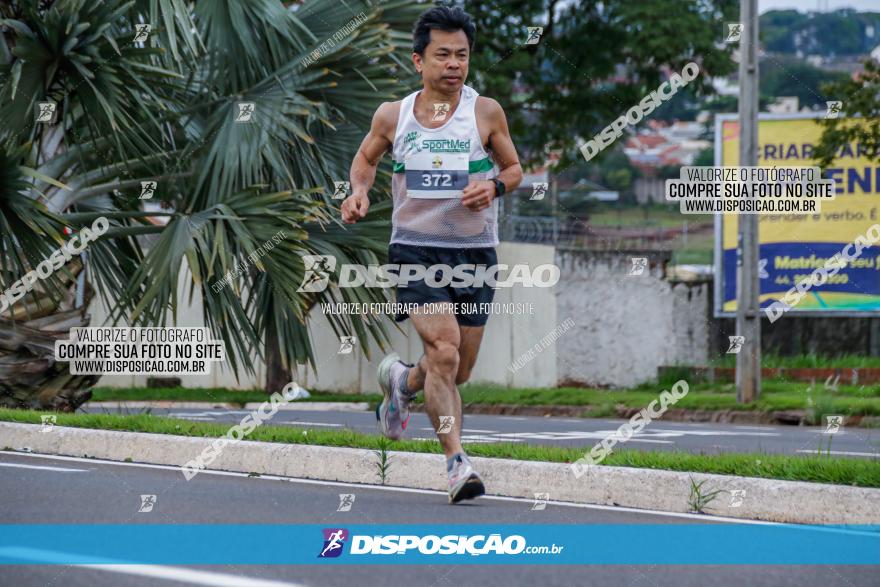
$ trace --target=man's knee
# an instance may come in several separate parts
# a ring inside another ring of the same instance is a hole
[[[459,351],[457,346],[451,342],[439,341],[430,346],[428,353],[429,363],[429,369],[433,369],[442,375],[452,378],[459,371]]]

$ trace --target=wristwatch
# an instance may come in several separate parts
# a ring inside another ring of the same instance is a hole
[[[492,180],[495,185],[495,196],[496,198],[504,195],[506,191],[506,187],[505,184],[496,178]]]

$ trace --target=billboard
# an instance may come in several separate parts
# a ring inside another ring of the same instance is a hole
[[[813,214],[761,214],[758,218],[760,303],[762,309],[782,298],[789,289],[880,221],[880,164],[868,160],[861,145],[851,144],[841,150],[827,170],[827,177],[836,181],[836,199],[822,201],[820,213]],[[830,316],[859,316],[880,315],[880,246],[865,249],[859,257],[845,266],[824,284],[815,286],[792,308],[791,313]],[[822,132],[816,116],[795,114],[791,115],[760,115],[758,133],[759,146],[758,165],[797,166],[814,166],[813,149]],[[715,220],[715,317],[736,315],[736,255],[738,214],[717,214]],[[739,124],[735,113],[716,116],[715,137],[715,165],[736,167],[739,163]]]

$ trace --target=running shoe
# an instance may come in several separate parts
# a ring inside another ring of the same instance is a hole
[[[409,406],[411,399],[401,391],[401,386],[405,384],[404,377],[407,373],[409,366],[402,362],[395,352],[385,357],[380,364],[377,371],[379,385],[383,393],[383,400],[376,410],[376,416],[382,434],[391,439],[396,440],[403,437],[410,417]]]
[[[448,471],[449,495],[449,503],[454,504],[465,499],[472,499],[485,494],[485,487],[480,477],[473,468],[467,456],[462,453],[458,453],[454,458],[452,469]]]

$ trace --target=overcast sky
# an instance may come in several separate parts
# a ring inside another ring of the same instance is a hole
[[[797,9],[803,12],[816,10],[821,6],[827,5],[829,10],[834,10],[842,8],[853,8],[859,11],[869,11],[880,12],[880,0],[758,0],[759,12],[763,13],[768,10],[779,9]]]

